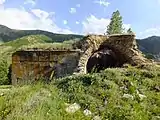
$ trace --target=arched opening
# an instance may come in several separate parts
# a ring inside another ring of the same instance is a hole
[[[100,49],[99,49],[92,54],[88,60],[86,68],[88,73],[93,72],[100,72],[98,71],[103,70],[107,68],[120,67],[126,62],[126,57],[120,52],[119,51],[109,47],[105,46],[101,46]]]

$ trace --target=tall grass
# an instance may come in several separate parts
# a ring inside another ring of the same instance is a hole
[[[148,67],[145,69],[141,69],[129,66],[129,68],[117,68],[107,69],[99,73],[95,73],[83,75],[76,75],[63,78],[59,79],[55,79],[49,84],[39,83],[31,85],[27,85],[19,87],[13,87],[9,86],[5,88],[4,86],[0,87],[0,113],[1,119],[8,120],[16,119],[17,120],[54,120],[89,120],[98,115],[103,120],[158,120],[160,116],[160,80],[160,68],[156,67]],[[74,113],[68,113],[65,111],[66,103],[70,104],[74,103],[78,103],[81,107],[81,109]],[[90,110],[93,114],[90,116],[85,116],[82,112],[86,109]]]

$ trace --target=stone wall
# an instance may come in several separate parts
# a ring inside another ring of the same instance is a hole
[[[62,77],[67,75],[71,75],[74,71],[74,70],[77,66],[80,53],[79,51],[71,50],[73,51],[61,50],[57,50],[51,51],[45,50],[41,51],[39,50],[33,51],[29,51],[29,50],[27,51],[18,51],[12,55],[12,84],[20,84],[32,82],[41,78],[45,78],[45,80],[49,80],[53,78],[54,76],[55,78]]]

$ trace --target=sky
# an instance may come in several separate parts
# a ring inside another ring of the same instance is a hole
[[[28,30],[33,29],[33,30],[37,29],[44,30],[56,33],[71,34],[84,34],[82,35],[91,34],[104,34],[106,30],[107,25],[110,23],[110,19],[114,11],[119,10],[121,15],[123,19],[123,25],[126,30],[131,27],[135,34],[136,34],[136,38],[145,38],[153,35],[160,36],[160,0],[0,0],[0,24],[4,25],[13,29],[19,29]]]

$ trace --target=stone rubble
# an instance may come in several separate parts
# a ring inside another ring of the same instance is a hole
[[[101,120],[100,116],[94,116],[92,120]]]

